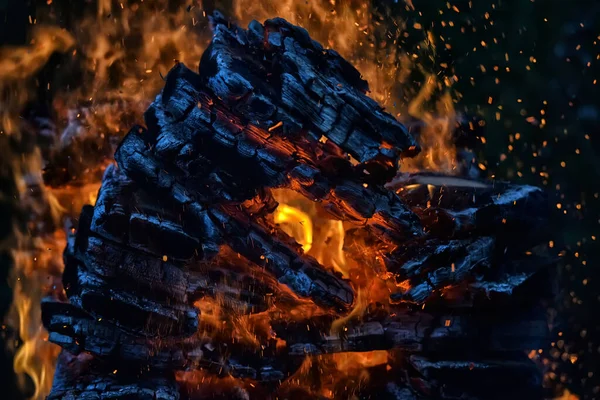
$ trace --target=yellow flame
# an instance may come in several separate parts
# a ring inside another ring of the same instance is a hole
[[[335,270],[341,272],[344,277],[348,277],[348,263],[343,249],[345,234],[345,229],[342,221],[325,219],[320,223],[321,227],[319,237],[319,242],[314,244],[311,254],[323,265],[330,266]]]
[[[328,219],[319,210],[318,205],[292,191],[279,189],[273,192],[274,196],[280,203],[274,214],[274,221],[279,224],[281,228],[303,246],[304,251],[318,260],[322,265],[333,268],[342,273],[345,277],[349,277],[349,265],[344,254],[343,248],[345,236],[345,229],[342,221]],[[339,334],[349,322],[363,315],[369,303],[369,297],[363,287],[358,287],[356,300],[351,312],[333,322],[331,328],[332,334]],[[313,243],[313,237],[316,233],[317,236]]]
[[[312,246],[313,240],[313,224],[309,215],[297,208],[292,207],[286,204],[280,204],[274,212],[274,222],[281,225],[281,229],[296,239],[297,242],[302,245],[302,247],[305,253],[309,252]]]
[[[87,198],[98,189],[97,184],[80,188],[80,194],[74,189],[57,193],[44,186],[42,175],[42,159],[38,149],[28,154],[16,156],[6,153],[3,148],[0,153],[11,165],[18,194],[17,200],[19,206],[30,214],[31,222],[38,225],[45,215],[50,217],[50,228],[57,228],[56,232],[43,233],[33,236],[14,227],[11,243],[0,243],[0,247],[11,250],[14,267],[11,273],[10,280],[13,291],[13,302],[6,321],[12,326],[18,326],[19,337],[23,344],[15,350],[13,366],[23,389],[33,386],[32,399],[43,399],[50,391],[56,359],[61,348],[47,341],[48,335],[41,324],[41,301],[43,297],[52,294],[61,296],[60,276],[62,272],[62,253],[66,244],[66,240],[61,221],[67,209],[60,200],[73,202],[75,197]],[[42,232],[46,232],[47,228],[42,227]],[[78,203],[78,213],[82,204]],[[27,384],[27,376],[31,382]]]
[[[348,328],[346,327],[353,319],[362,317],[368,305],[368,297],[366,291],[362,288],[358,287],[357,293],[354,307],[353,308],[350,313],[333,321],[331,328],[331,335],[338,335],[344,330]]]
[[[61,348],[47,341],[48,335],[41,324],[41,316],[39,302],[42,298],[41,287],[36,287],[46,274],[42,270],[29,277],[29,289],[24,288],[22,283],[19,279],[13,289],[13,300],[19,320],[19,336],[23,343],[18,349],[13,360],[14,371],[19,378],[22,387],[26,386],[24,380],[26,375],[32,380],[34,391],[31,399],[43,399],[50,390],[52,383],[55,362]]]
[[[319,205],[305,198],[292,190],[282,189],[273,190],[273,195],[280,204],[274,214],[274,222],[280,224],[282,230],[294,238],[303,248],[304,252],[313,257],[321,264],[340,272],[344,277],[348,277],[348,262],[343,249],[345,234],[345,228],[342,221],[330,219],[326,213],[319,209]]]

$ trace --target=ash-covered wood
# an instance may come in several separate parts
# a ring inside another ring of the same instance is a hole
[[[164,89],[145,113],[145,127],[135,126],[121,141],[115,156],[117,164],[107,167],[95,206],[85,206],[78,221],[69,227],[63,280],[69,303],[50,300],[43,302],[43,321],[50,333],[49,340],[64,347],[51,398],[177,398],[180,392],[190,398],[207,398],[220,391],[242,398],[317,397],[328,391],[341,398],[378,394],[393,399],[442,398],[501,398],[506,395],[537,398],[541,374],[523,354],[539,347],[549,330],[538,300],[547,295],[544,268],[556,261],[544,251],[546,198],[538,188],[435,174],[396,174],[399,159],[420,151],[409,130],[367,96],[368,86],[355,69],[338,54],[311,40],[306,31],[279,19],[251,23],[246,31],[215,15],[213,41],[201,59],[199,74],[178,63],[166,76]],[[271,189],[288,188],[317,204],[322,213],[351,227],[344,242],[345,255],[354,260],[345,276],[320,264],[274,222],[275,201]],[[335,358],[342,353],[388,350],[389,362],[367,367],[356,376],[345,370],[335,377]],[[358,293],[371,290],[369,279],[378,281],[383,293],[366,305]],[[498,388],[511,379],[519,385],[513,389]],[[464,134],[455,139],[466,146],[472,144]],[[375,377],[363,385],[362,375]],[[493,393],[481,391],[485,382]]]

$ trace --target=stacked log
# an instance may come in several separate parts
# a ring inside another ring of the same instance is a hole
[[[326,360],[329,354],[390,350],[388,366],[370,367],[378,378],[348,394],[348,385],[337,385],[333,397],[364,396],[383,393],[390,398],[503,398],[508,395],[540,397],[540,372],[524,354],[544,340],[548,328],[540,301],[547,293],[545,268],[554,262],[539,245],[544,242],[545,196],[538,188],[429,174],[396,176],[399,159],[417,154],[420,148],[407,129],[366,95],[369,87],[354,68],[333,50],[326,50],[303,29],[279,19],[251,23],[246,31],[217,15],[213,18],[214,38],[201,60],[199,74],[178,63],[167,75],[164,88],[145,114],[145,127],[136,126],[124,137],[115,154],[117,164],[107,167],[95,206],[85,206],[76,225],[69,228],[63,281],[69,303],[49,299],[43,303],[43,318],[52,342],[64,347],[50,398],[177,398],[180,393],[192,399],[186,374],[201,372],[217,379],[235,379],[245,397],[318,396],[313,386],[295,387],[292,378],[306,359]],[[364,271],[370,270],[391,288],[386,302],[370,304],[358,313],[360,283],[322,265],[276,225],[271,215],[278,205],[270,190],[280,188],[290,189],[316,203],[333,218],[352,226],[346,237],[345,250]],[[213,387],[208,382],[201,391],[203,395]]]

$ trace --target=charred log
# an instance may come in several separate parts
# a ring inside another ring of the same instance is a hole
[[[339,353],[389,350],[397,359],[368,369],[377,377],[370,387],[392,398],[484,398],[482,383],[500,387],[505,379],[515,379],[529,399],[537,396],[539,374],[522,352],[539,347],[549,327],[538,309],[541,292],[524,289],[553,261],[538,245],[544,241],[545,197],[538,188],[429,174],[402,175],[392,181],[400,158],[416,154],[419,148],[407,129],[367,96],[368,86],[357,71],[333,50],[325,50],[302,29],[279,19],[251,23],[247,31],[214,16],[214,39],[201,60],[199,75],[179,63],[167,75],[164,88],[145,114],[146,127],[134,127],[119,144],[115,157],[118,164],[107,167],[95,206],[84,207],[77,225],[69,230],[63,281],[69,302],[45,301],[42,318],[52,341],[65,348],[51,398],[101,397],[98,388],[107,388],[108,398],[177,398],[174,370],[188,392],[190,380],[216,377],[215,389],[232,378],[264,384],[257,393],[254,383],[228,387],[227,393],[244,398],[274,393],[281,382],[296,375],[303,361],[335,357]],[[304,253],[301,246],[279,228],[271,216],[277,205],[270,191],[276,188],[289,188],[317,204],[334,219],[353,225],[343,246],[360,268],[346,275],[375,276],[385,283],[386,303],[356,304],[360,278],[351,282]],[[363,389],[350,377],[331,390],[337,396],[358,395]],[[283,396],[318,396],[312,387],[297,388],[290,379],[281,388]],[[318,372],[309,372],[316,386],[322,382]],[[208,382],[198,392],[213,390]],[[124,374],[110,372],[117,364]]]
[[[129,399],[133,398],[143,400],[166,400],[179,399],[178,387],[173,376],[148,373],[140,371],[120,371],[99,361],[88,355],[84,354],[75,357],[66,351],[62,351],[59,357],[54,379],[52,390],[47,399],[52,400],[91,399]]]

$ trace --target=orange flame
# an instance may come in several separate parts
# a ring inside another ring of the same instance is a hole
[[[5,47],[0,50],[0,90],[4,95],[0,100],[1,119],[0,124],[0,133],[11,134],[18,133],[20,127],[18,118],[22,108],[31,98],[35,90],[29,79],[43,67],[54,52],[64,52],[73,46],[74,40],[70,33],[57,27],[36,25],[32,31],[29,46],[17,47]]]
[[[31,379],[34,388],[33,399],[43,398],[50,390],[52,382],[55,362],[60,351],[59,347],[47,341],[48,335],[41,324],[41,317],[40,302],[46,290],[45,286],[49,276],[48,272],[42,269],[36,270],[31,265],[30,274],[21,276],[14,279],[16,282],[13,288],[13,306],[15,310],[19,328],[19,336],[23,343],[15,353],[14,361],[14,371],[18,376],[22,386],[26,385],[24,380],[26,375]],[[20,268],[32,262],[30,252],[17,252],[14,256],[15,264]],[[62,248],[64,243],[56,243],[57,250]],[[34,260],[44,264],[45,260]]]

